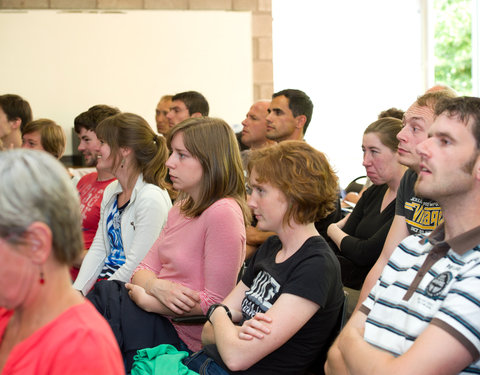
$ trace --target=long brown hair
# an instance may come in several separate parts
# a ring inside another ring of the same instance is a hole
[[[165,181],[167,170],[165,163],[168,157],[168,151],[165,140],[163,137],[157,135],[143,117],[130,113],[120,113],[106,118],[97,126],[96,131],[97,137],[101,140],[105,142],[110,146],[112,155],[117,155],[114,161],[114,169],[117,168],[119,163],[118,150],[123,147],[128,147],[133,150],[136,170],[142,172],[144,181],[166,189],[168,187]]]
[[[171,142],[174,136],[181,133],[183,137],[184,146],[201,164],[203,172],[200,184],[200,193],[197,203],[187,194],[180,192],[178,199],[181,200],[181,210],[186,216],[193,217],[199,216],[202,212],[219,199],[229,197],[235,199],[243,211],[244,219],[247,224],[250,220],[250,211],[245,202],[246,192],[244,176],[238,143],[231,127],[224,121],[217,118],[202,117],[198,118],[190,118],[177,125],[169,132],[167,140],[168,147],[171,148]]]

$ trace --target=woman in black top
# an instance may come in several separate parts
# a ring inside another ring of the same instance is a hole
[[[368,126],[364,133],[362,145],[363,155],[363,162],[367,175],[374,185],[365,191],[350,215],[328,227],[327,234],[337,247],[336,252],[341,264],[343,285],[355,289],[360,289],[366,276],[380,254],[395,214],[395,200],[399,184],[406,168],[399,164],[397,154],[398,141],[396,136],[402,127],[402,120],[387,117],[378,120]]]

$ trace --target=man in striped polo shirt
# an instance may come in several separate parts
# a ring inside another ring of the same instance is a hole
[[[415,191],[418,196],[436,200],[443,208],[444,222],[429,235],[419,234],[406,237],[394,251],[376,284],[359,310],[352,317],[330,350],[325,369],[327,374],[457,374],[480,373],[480,151],[480,98],[460,97],[442,101],[437,104],[435,112],[436,118],[429,131],[429,138],[416,147],[421,160]]]

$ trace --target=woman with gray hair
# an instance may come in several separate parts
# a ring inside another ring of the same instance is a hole
[[[19,149],[0,153],[0,278],[0,367],[0,373],[5,374],[27,373],[32,374],[71,374],[75,373],[96,374],[124,374],[123,362],[115,339],[109,326],[90,303],[71,287],[69,267],[83,248],[78,194],[75,190],[64,167],[49,154],[37,151]]]

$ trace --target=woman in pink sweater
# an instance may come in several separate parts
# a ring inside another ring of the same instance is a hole
[[[179,197],[170,211],[165,225],[159,237],[134,273],[130,284],[126,284],[130,297],[141,309],[169,317],[205,314],[210,305],[222,301],[235,285],[237,276],[245,255],[245,225],[249,211],[245,201],[245,185],[241,160],[236,139],[232,130],[223,120],[211,118],[191,118],[171,129],[167,142],[172,152],[166,164],[174,188],[179,191]],[[202,327],[198,325],[177,325],[168,321],[175,329],[180,339],[192,350],[198,350],[201,345],[200,337]]]

